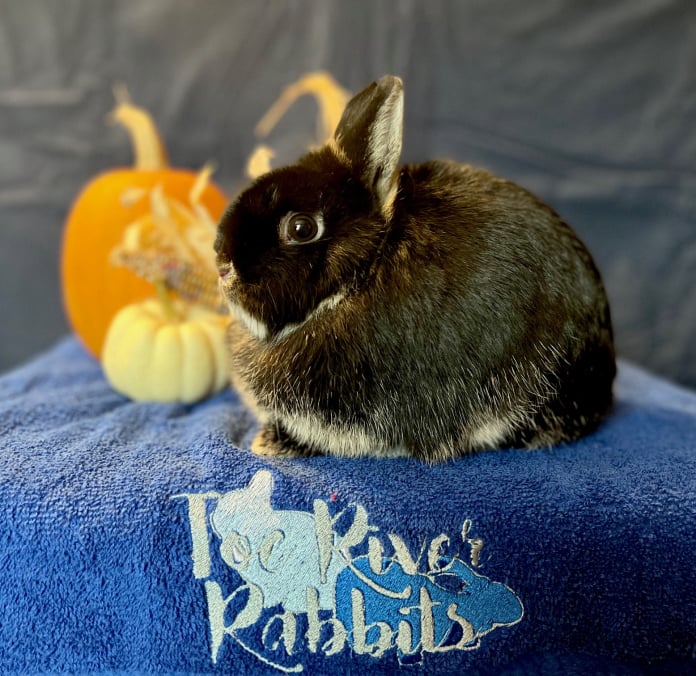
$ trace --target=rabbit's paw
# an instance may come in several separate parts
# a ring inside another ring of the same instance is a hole
[[[276,421],[269,421],[263,425],[252,442],[251,447],[251,451],[255,454],[261,456],[272,456],[288,458],[293,457],[307,457],[319,454],[312,449],[290,437],[280,423]]]

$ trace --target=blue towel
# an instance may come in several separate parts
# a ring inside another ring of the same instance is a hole
[[[0,378],[0,670],[23,672],[71,671],[387,674],[400,667],[414,674],[622,673],[696,672],[696,396],[622,362],[620,366],[614,413],[596,433],[578,442],[548,450],[487,452],[433,467],[407,459],[261,459],[246,451],[256,424],[232,391],[194,406],[133,403],[110,390],[96,364],[71,337],[23,367]]]

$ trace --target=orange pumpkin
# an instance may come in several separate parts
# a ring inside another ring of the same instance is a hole
[[[125,306],[153,295],[153,285],[126,268],[113,265],[109,260],[112,250],[122,239],[126,228],[150,210],[149,200],[128,200],[123,197],[133,191],[151,191],[159,185],[165,194],[185,202],[198,178],[196,172],[168,167],[166,152],[153,121],[147,113],[131,104],[124,90],[118,90],[117,105],[111,116],[114,121],[123,125],[130,134],[134,149],[135,161],[133,167],[114,169],[98,176],[85,187],[75,202],[67,219],[63,238],[61,276],[64,303],[70,323],[89,351],[96,357],[100,357],[107,330],[116,312]],[[200,196],[200,202],[214,220],[218,220],[229,200],[213,183],[207,183]]]

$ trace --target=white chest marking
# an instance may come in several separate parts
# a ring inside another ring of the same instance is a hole
[[[229,303],[229,306],[234,316],[242,323],[252,336],[261,341],[265,341],[267,339],[269,331],[265,323],[253,316],[237,304]]]
[[[308,313],[304,320],[297,323],[287,324],[274,338],[275,341],[280,341],[319,315],[334,308],[346,297],[346,293],[345,289],[341,289],[336,293],[322,300],[317,307]]]
[[[336,293],[322,300],[317,307],[310,311],[302,321],[297,323],[288,324],[273,338],[276,342],[280,341],[319,315],[334,308],[346,297],[346,293],[345,289],[341,289]],[[248,312],[238,304],[229,302],[228,304],[233,315],[242,323],[252,336],[261,341],[267,340],[269,335],[269,329],[265,323]]]

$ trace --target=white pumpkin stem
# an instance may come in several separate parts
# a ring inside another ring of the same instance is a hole
[[[166,317],[169,321],[178,322],[183,319],[177,311],[169,295],[165,282],[161,279],[156,279],[154,283],[159,301],[163,308]]]
[[[121,83],[114,86],[114,94],[117,105],[108,117],[110,122],[122,125],[129,134],[134,152],[134,168],[140,170],[156,170],[168,167],[167,151],[151,116],[143,109],[133,105],[125,85]]]

